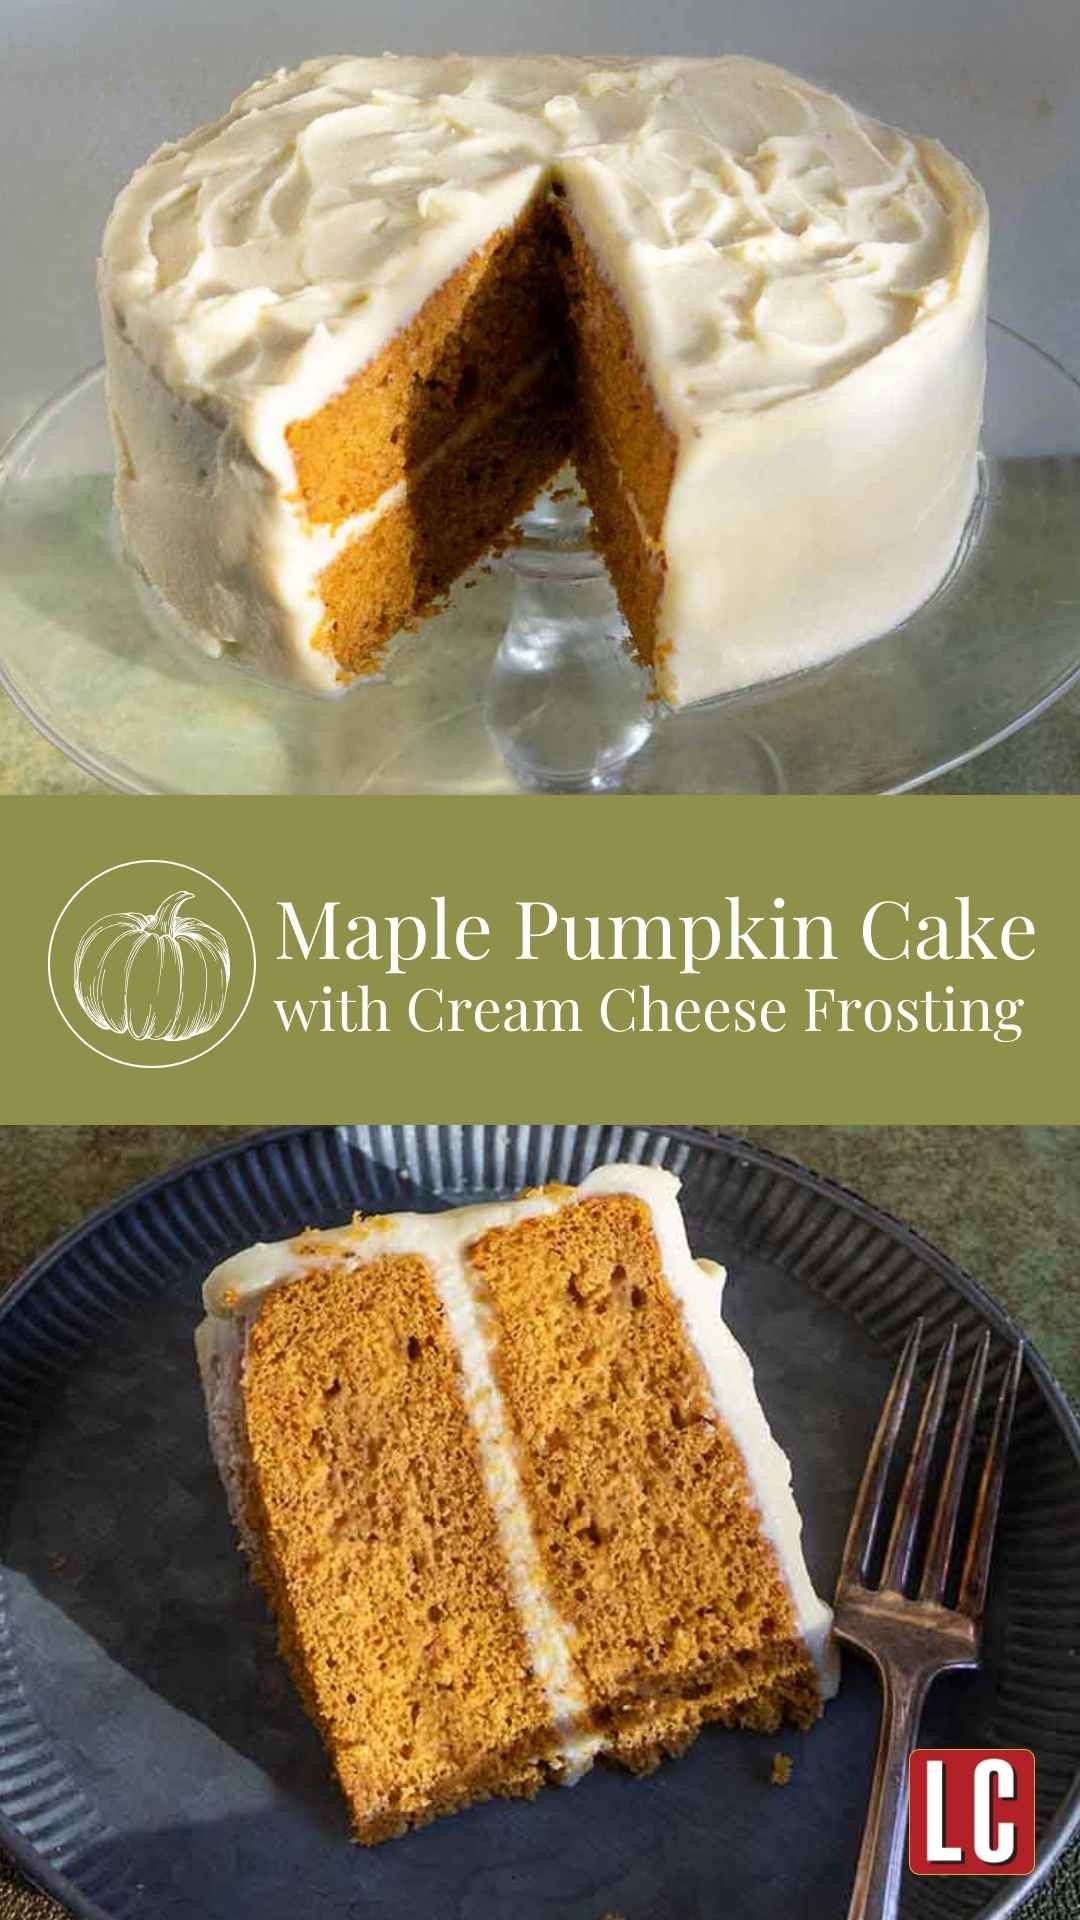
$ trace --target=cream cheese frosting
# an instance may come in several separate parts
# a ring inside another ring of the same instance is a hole
[[[334,691],[336,666],[310,645],[323,613],[317,578],[336,548],[305,520],[286,428],[317,411],[407,325],[442,282],[555,181],[626,312],[647,375],[679,450],[663,532],[666,572],[659,626],[660,690],[677,705],[813,664],[895,625],[924,600],[948,570],[973,501],[984,370],[985,202],[971,175],[938,144],[898,133],[778,68],[742,58],[386,57],[314,59],[248,89],[222,120],[159,150],[120,194],[106,229],[99,277],[122,519],[131,553],[204,644],[279,678]]]
[[[202,1290],[206,1315],[196,1337],[216,1459],[230,1492],[234,1516],[243,1533],[242,1503],[237,1495],[244,1329],[271,1288],[298,1280],[330,1258],[360,1263],[389,1254],[412,1254],[426,1261],[445,1312],[461,1370],[465,1396],[519,1619],[559,1740],[560,1776],[569,1783],[586,1770],[602,1744],[601,1736],[580,1730],[586,1702],[574,1664],[572,1632],[551,1599],[524,1499],[506,1412],[494,1373],[487,1307],[468,1259],[469,1246],[485,1233],[570,1206],[594,1193],[633,1194],[648,1207],[668,1284],[682,1309],[688,1336],[703,1369],[711,1401],[742,1453],[763,1531],[772,1545],[804,1642],[817,1670],[823,1699],[835,1693],[839,1670],[831,1636],[831,1612],[813,1590],[803,1556],[801,1521],[794,1501],[789,1462],[773,1438],[755,1392],[751,1364],[724,1322],[721,1310],[723,1270],[691,1255],[678,1202],[679,1181],[671,1173],[653,1167],[614,1165],[595,1169],[576,1189],[530,1194],[516,1200],[465,1207],[438,1214],[399,1214],[302,1235],[290,1242],[255,1245],[219,1265]]]

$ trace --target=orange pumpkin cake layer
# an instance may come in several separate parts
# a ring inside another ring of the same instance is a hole
[[[678,439],[660,410],[638,350],[628,318],[613,287],[600,270],[580,225],[562,198],[557,202],[567,242],[563,257],[568,314],[573,340],[580,416],[579,437],[587,442],[597,437],[616,454],[625,492],[633,502],[643,537],[660,545],[677,461]]]
[[[672,1176],[648,1167],[598,1168],[578,1189],[548,1188],[505,1202],[431,1215],[394,1215],[239,1254],[209,1277],[198,1346],[214,1451],[242,1537],[278,1620],[281,1648],[333,1760],[360,1840],[373,1843],[490,1794],[532,1795],[544,1780],[576,1780],[599,1754],[639,1772],[686,1745],[707,1720],[772,1730],[785,1718],[807,1727],[836,1683],[827,1612],[808,1582],[786,1461],[768,1432],[746,1359],[721,1320],[719,1270],[690,1258]]]
[[[326,612],[312,644],[332,658],[338,671],[347,677],[378,669],[385,646],[396,633],[426,615],[460,576],[494,546],[565,460],[570,444],[569,392],[558,362],[547,358],[504,386],[504,405],[483,415],[413,473],[394,504],[348,544],[320,576],[319,589]]]
[[[808,1721],[817,1716],[817,1684],[780,1571],[764,1543],[739,1449],[711,1405],[701,1363],[688,1345],[684,1318],[667,1285],[648,1206],[637,1198],[607,1195],[511,1229],[496,1229],[472,1248],[471,1261],[490,1289],[498,1329],[495,1367],[511,1413],[524,1483],[556,1605],[573,1630],[576,1655],[592,1705],[614,1733],[628,1720],[628,1752],[640,1743],[659,1695],[656,1745],[670,1741],[663,1713],[682,1700],[684,1730],[748,1704],[759,1713],[761,1689],[800,1676]]]
[[[571,388],[565,356],[565,296],[559,270],[556,215],[541,193],[509,230],[497,233],[440,288],[377,358],[310,418],[290,425],[287,435],[307,518],[335,529],[359,517],[355,533],[318,578],[318,589],[325,611],[311,645],[330,658],[343,680],[378,668],[385,647],[395,634],[425,616],[461,576],[498,542],[562,464],[571,449]]]
[[[474,416],[481,418],[505,406],[507,383],[522,370],[552,361],[565,332],[565,300],[553,237],[553,216],[542,194],[507,231],[494,234],[424,305],[378,356],[310,418],[292,423],[286,432],[305,509],[311,522],[335,525],[375,506],[384,494],[422,466]]]
[[[569,327],[574,342],[575,402],[574,460],[591,508],[595,543],[606,561],[638,658],[647,666],[659,663],[657,652],[659,616],[666,566],[662,534],[678,453],[677,438],[663,418],[634,341],[629,322],[613,288],[600,271],[580,226],[562,201],[560,211],[567,239],[564,263]]]
[[[378,1840],[501,1788],[529,1794],[540,1784],[540,1763],[551,1742],[545,1700],[533,1676],[511,1599],[446,1322],[423,1261],[396,1254],[349,1269],[315,1271],[304,1285],[276,1290],[252,1326],[245,1362],[244,1405],[264,1563],[285,1654],[328,1746],[362,1839]]]

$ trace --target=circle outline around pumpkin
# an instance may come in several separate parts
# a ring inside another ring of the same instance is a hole
[[[231,1035],[244,1016],[252,999],[257,971],[257,949],[250,922],[232,893],[210,874],[187,863],[151,857],[118,862],[94,874],[71,894],[57,915],[50,933],[46,958],[47,977],[50,994],[57,1011],[69,1030],[88,1050],[110,1063],[145,1071],[169,1070],[193,1063],[212,1051]],[[238,915],[248,936],[251,960],[251,976],[245,1000],[228,1028],[198,1052],[179,1059],[159,1061],[128,1061],[96,1045],[81,1033],[68,1016],[57,994],[53,976],[53,950],[60,925],[69,909],[82,893],[97,882],[118,871],[141,866],[163,867],[184,874],[191,874],[211,885],[228,900]]]

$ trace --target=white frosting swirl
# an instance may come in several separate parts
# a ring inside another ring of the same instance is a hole
[[[978,194],[940,150],[864,118],[835,97],[754,60],[608,62],[545,58],[390,58],[311,61],[249,89],[220,122],[159,151],[119,198],[105,238],[105,284],[132,341],[177,392],[233,407],[270,388],[288,387],[291,416],[332,393],[414,315],[428,292],[527,201],[544,171],[560,172],[572,199],[597,210],[625,248],[669,393],[690,414],[761,407],[821,385],[898,339],[945,298],[978,214]]]

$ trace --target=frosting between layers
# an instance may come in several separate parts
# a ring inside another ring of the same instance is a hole
[[[160,150],[120,194],[106,231],[99,275],[111,397],[122,456],[117,495],[132,551],[186,619],[221,642],[233,640],[267,671],[331,690],[336,668],[310,648],[322,611],[316,581],[324,559],[299,506],[287,425],[314,413],[408,324],[441,283],[556,179],[626,312],[651,385],[681,445],[663,536],[669,577],[660,615],[661,688],[676,704],[810,664],[887,628],[918,606],[946,572],[971,505],[982,395],[986,212],[977,184],[937,143],[904,136],[778,68],[742,58],[590,61],[550,57],[317,59],[247,90],[222,120]],[[927,474],[952,476],[935,494]]]
[[[751,1364],[721,1317],[722,1268],[692,1258],[678,1202],[679,1181],[663,1169],[630,1165],[597,1168],[575,1189],[432,1214],[399,1214],[299,1236],[291,1242],[255,1245],[218,1266],[203,1286],[206,1315],[198,1336],[204,1382],[212,1374],[211,1357],[219,1344],[232,1392],[240,1392],[240,1368],[227,1369],[237,1350],[237,1322],[255,1314],[269,1289],[297,1279],[332,1258],[361,1262],[399,1252],[424,1258],[441,1299],[461,1366],[466,1402],[531,1659],[546,1695],[559,1742],[562,1778],[573,1781],[587,1768],[602,1744],[602,1737],[579,1729],[587,1703],[573,1663],[572,1633],[551,1601],[523,1495],[505,1408],[493,1373],[485,1307],[467,1256],[469,1246],[482,1235],[602,1193],[633,1194],[649,1208],[667,1282],[681,1307],[689,1337],[703,1367],[711,1400],[742,1453],[763,1531],[773,1548],[824,1699],[835,1693],[839,1669],[830,1637],[831,1612],[813,1591],[803,1557],[800,1520],[792,1494],[790,1464],[773,1438],[755,1394]],[[229,1422],[219,1403],[218,1421],[227,1436]]]

